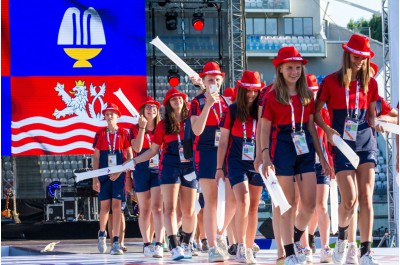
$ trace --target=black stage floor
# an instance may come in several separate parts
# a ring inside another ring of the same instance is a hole
[[[2,241],[7,240],[23,239],[28,240],[48,240],[71,239],[96,239],[99,226],[98,221],[76,221],[72,222],[23,222],[19,224],[6,222],[2,222],[1,227],[1,237]],[[126,231],[125,233],[127,238],[141,238],[138,222],[134,220],[128,220],[126,223]]]

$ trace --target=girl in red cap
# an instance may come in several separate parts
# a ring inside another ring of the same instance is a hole
[[[252,264],[256,263],[253,253],[253,246],[256,232],[258,225],[258,207],[261,196],[263,186],[263,182],[260,175],[256,173],[253,164],[256,152],[256,131],[258,115],[258,98],[259,92],[265,85],[260,81],[260,77],[258,72],[245,71],[241,80],[237,81],[237,95],[235,103],[229,106],[228,110],[224,115],[221,122],[221,135],[218,150],[216,174],[215,177],[217,181],[225,176],[222,168],[225,161],[226,162],[229,181],[232,188],[236,201],[236,211],[234,220],[236,228],[236,239],[238,243],[236,258],[237,262]],[[224,221],[229,223],[232,216],[226,216]],[[225,208],[231,208],[228,204]]]
[[[217,183],[215,180],[215,173],[217,166],[217,150],[221,132],[219,126],[223,114],[228,108],[227,100],[218,94],[223,82],[225,74],[221,72],[218,64],[214,62],[207,62],[204,67],[198,78],[192,77],[191,80],[195,85],[199,85],[203,93],[195,97],[191,102],[191,107],[190,116],[192,129],[196,137],[194,141],[194,161],[197,176],[199,180],[204,199],[203,221],[205,230],[210,248],[208,258],[210,262],[218,262],[223,261],[228,258],[226,239],[221,236],[221,230],[217,235]]]
[[[280,229],[280,211],[279,207],[272,207],[272,220],[273,230],[277,251],[277,255],[278,257],[276,261],[276,265],[283,265],[285,261],[285,254]],[[267,94],[272,90],[274,84],[270,84],[261,90],[259,95],[258,104],[258,117],[261,121],[262,113],[265,103]],[[256,150],[257,150],[256,158],[254,162],[254,166],[256,171],[258,171],[260,165],[262,165],[261,145],[261,141],[256,141],[257,146]],[[299,198],[298,189],[295,184],[295,203],[291,206],[296,208],[295,212],[297,212]],[[261,123],[257,123],[257,135],[261,135]]]
[[[302,241],[308,249],[307,254],[307,261],[312,261],[312,254],[316,252],[315,242],[315,238],[314,234],[318,224],[318,226],[321,242],[320,263],[328,263],[332,262],[332,254],[329,246],[330,224],[330,220],[328,210],[328,201],[330,181],[331,178],[335,178],[334,172],[332,170],[330,176],[321,173],[322,169],[318,156],[316,156],[315,170],[317,178],[316,201],[316,208],[307,230],[308,234],[303,234]],[[331,156],[328,151],[328,144],[326,134],[320,127],[316,126],[319,141],[325,158],[331,166],[333,165]],[[316,76],[308,73],[306,76],[308,88],[313,92],[315,100],[319,87]],[[325,122],[329,122],[329,114],[327,108],[321,108],[321,115]]]
[[[353,217],[350,222],[349,226],[348,235],[348,250],[346,255],[345,264],[354,264],[358,263],[358,250],[357,245],[356,238],[358,215],[358,201],[354,208],[354,213]],[[379,95],[379,99],[375,103],[376,116],[377,120],[383,120],[381,121],[397,124],[398,112],[393,108]],[[374,79],[378,72],[379,68],[376,64],[370,61],[370,77]],[[376,131],[383,132],[382,126],[376,125]]]
[[[289,204],[293,206],[295,199],[295,185],[298,185],[302,208],[293,224],[293,208],[281,215],[280,224],[282,238],[286,255],[285,264],[299,264],[306,261],[305,251],[301,245],[300,239],[310,220],[315,209],[316,195],[315,155],[316,151],[320,159],[323,173],[329,174],[330,168],[322,153],[314,123],[314,99],[312,93],[307,87],[303,64],[307,63],[294,47],[284,47],[279,50],[277,58],[272,61],[277,71],[273,90],[267,94],[261,122],[261,151],[263,163],[263,173],[268,176],[270,170],[274,171]],[[272,140],[270,143],[270,135],[272,135]],[[296,184],[292,181],[294,176]]]
[[[162,242],[164,237],[163,220],[163,212],[162,197],[158,175],[159,171],[159,155],[158,153],[148,161],[137,165],[133,174],[135,182],[135,189],[140,207],[139,226],[142,236],[144,244],[143,252],[146,257],[163,258],[163,253]],[[159,102],[155,101],[152,97],[148,96],[140,107],[139,111],[140,115],[138,120],[138,124],[133,126],[130,130],[131,142],[133,150],[136,156],[140,155],[149,150],[152,144],[156,127],[160,120],[159,110],[160,106]],[[151,217],[153,218],[154,228],[156,239],[156,244],[154,248],[151,244],[152,236],[150,229]]]
[[[188,116],[188,109],[185,101],[187,95],[172,87],[167,93],[163,103],[165,107],[165,118],[157,124],[153,140],[150,149],[133,159],[136,165],[147,161],[157,155],[161,147],[160,169],[159,172],[160,183],[164,204],[164,220],[169,242],[170,249],[172,250],[172,259],[177,260],[185,258],[192,258],[192,254],[189,243],[194,227],[194,216],[195,212],[194,208],[197,188],[198,186],[192,162],[184,158],[183,147],[184,123]],[[182,229],[181,236],[183,237],[181,246],[180,247],[177,238],[178,227],[177,226],[177,204],[179,198],[182,215]]]
[[[93,178],[93,189],[99,193],[98,198],[100,202],[100,214],[99,219],[100,229],[98,233],[98,249],[100,253],[105,253],[107,250],[106,240],[107,236],[106,227],[111,207],[113,215],[113,231],[117,231],[114,236],[110,254],[115,255],[119,255],[123,254],[119,241],[118,232],[120,231],[121,219],[121,202],[125,195],[125,172],[122,172]],[[125,160],[133,158],[132,150],[129,141],[128,131],[117,127],[117,120],[121,115],[118,106],[110,102],[107,107],[102,111],[107,123],[107,127],[102,129],[96,133],[93,145],[94,150],[93,161],[93,169],[103,168],[122,164]]]
[[[349,222],[354,214],[355,203],[358,197],[360,211],[359,220],[361,241],[360,256],[360,264],[377,264],[371,254],[370,247],[372,238],[373,216],[372,194],[374,188],[375,166],[377,162],[377,145],[373,130],[375,122],[375,102],[378,98],[378,90],[376,81],[370,77],[370,60],[374,55],[370,48],[369,39],[364,36],[353,34],[348,42],[341,45],[344,51],[341,70],[329,75],[323,80],[318,93],[315,118],[317,123],[326,133],[329,141],[332,145],[332,152],[334,160],[336,176],[341,196],[341,203],[339,207],[339,234],[332,257],[335,264],[342,264],[346,253]],[[354,168],[344,154],[334,145],[331,137],[335,134],[342,137],[345,141],[356,153],[360,160],[358,167]],[[319,113],[326,102],[331,122],[326,124]]]

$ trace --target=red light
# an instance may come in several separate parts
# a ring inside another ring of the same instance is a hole
[[[171,76],[168,81],[171,87],[175,87],[179,85],[180,82],[179,77],[173,76]]]
[[[203,13],[197,12],[193,14],[192,24],[193,28],[197,31],[199,31],[203,30],[204,26],[204,22]]]
[[[204,21],[197,19],[199,20],[197,20],[193,22],[193,26],[196,31],[201,31],[204,27]]]

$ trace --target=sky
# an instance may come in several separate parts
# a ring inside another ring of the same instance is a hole
[[[363,10],[341,2],[333,0],[324,0],[330,2],[328,9],[328,14],[333,22],[338,25],[342,27],[346,27],[350,19],[357,20],[360,18],[365,18],[367,21],[372,18],[372,13]],[[379,11],[381,14],[381,0],[347,0],[349,1],[373,10]],[[323,1],[320,3],[323,4]]]

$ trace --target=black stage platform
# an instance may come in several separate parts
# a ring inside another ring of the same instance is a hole
[[[8,240],[22,239],[29,240],[49,240],[72,239],[96,239],[99,228],[99,221],[75,221],[73,222],[23,222],[18,224],[7,222],[2,222],[1,227],[1,241]],[[126,220],[126,238],[140,238],[141,236],[137,220]]]

